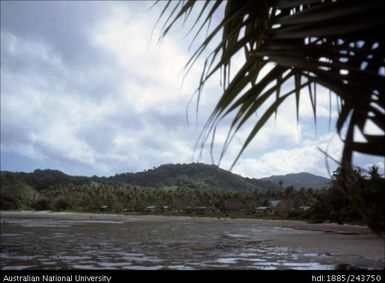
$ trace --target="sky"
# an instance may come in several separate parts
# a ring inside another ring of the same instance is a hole
[[[193,52],[188,49],[191,38],[187,37],[188,26],[177,25],[159,44],[160,24],[156,24],[162,5],[151,8],[154,2],[94,1],[46,1],[1,1],[1,170],[30,172],[36,169],[56,169],[72,175],[108,176],[124,172],[136,172],[171,163],[213,162],[207,149],[201,155],[194,149],[197,139],[221,92],[218,76],[209,81],[202,95],[197,116],[194,93],[203,65],[203,58],[198,60],[186,77],[184,67]],[[315,126],[309,100],[306,95],[300,102],[300,123],[296,121],[294,100],[289,100],[283,104],[276,119],[270,120],[246,150],[233,169],[234,173],[256,178],[290,173],[307,172],[328,177],[325,155],[319,149],[325,150],[336,159],[340,158],[342,143],[334,131],[335,114],[329,128],[329,92],[319,87],[317,101],[318,120]],[[233,141],[220,165],[224,169],[229,169],[237,154],[250,127],[246,126]],[[355,164],[365,168],[374,163],[383,168],[383,159],[358,154],[354,160]],[[230,121],[224,121],[223,126],[218,129],[215,142],[214,155],[216,162]],[[332,172],[336,168],[336,164],[329,160],[328,164]]]

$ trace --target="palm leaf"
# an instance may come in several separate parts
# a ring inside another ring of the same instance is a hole
[[[343,155],[341,161],[347,177],[352,168],[352,156],[355,152],[385,157],[385,83],[384,79],[385,61],[385,23],[383,16],[385,0],[341,0],[333,1],[307,0],[281,1],[273,0],[257,1],[253,0],[241,1],[231,0],[224,2],[217,0],[205,5],[192,25],[197,29],[194,41],[207,24],[219,18],[193,54],[186,66],[187,71],[210,46],[215,47],[205,60],[201,78],[196,91],[199,100],[204,85],[215,73],[220,72],[223,86],[223,93],[205,125],[197,142],[202,150],[206,142],[211,141],[211,154],[215,139],[215,131],[224,118],[232,115],[232,121],[219,160],[221,160],[234,136],[251,118],[253,113],[261,109],[266,109],[251,129],[235,162],[274,113],[277,114],[280,105],[291,95],[295,95],[297,121],[301,112],[299,106],[304,88],[308,88],[315,123],[317,115],[317,85],[323,86],[337,96],[338,117],[335,128],[344,141]],[[170,11],[163,30],[163,37],[182,15],[189,17],[192,9],[197,8],[196,1],[188,0],[179,6],[168,1],[162,15],[166,15],[165,11]],[[234,76],[230,76],[231,61],[240,51],[244,53],[244,63]],[[382,130],[382,135],[373,135],[363,132],[368,121],[372,122]],[[293,89],[282,95],[281,84],[292,80]],[[365,137],[366,141],[360,143],[354,140],[357,131]],[[276,66],[266,73],[260,71],[272,62]],[[221,35],[221,39],[217,43],[217,35]],[[270,102],[269,97],[276,97]],[[225,9],[220,9],[223,3]]]

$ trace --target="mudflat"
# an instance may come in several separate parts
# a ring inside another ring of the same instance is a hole
[[[242,219],[172,216],[99,214],[63,212],[2,211],[0,215],[1,219],[1,234],[0,251],[1,269],[319,269],[353,268],[384,269],[384,240],[374,234],[366,226],[352,225],[341,225],[329,223],[313,224],[300,221],[252,219]]]

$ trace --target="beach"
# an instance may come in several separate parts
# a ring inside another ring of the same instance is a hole
[[[175,216],[102,214],[65,212],[1,211],[1,241],[0,248],[1,270],[20,269],[188,269],[320,269],[384,269],[384,241],[364,226],[356,225],[340,225],[332,223],[313,224],[300,221],[285,220],[241,219]]]

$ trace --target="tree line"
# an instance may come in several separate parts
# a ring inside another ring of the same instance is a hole
[[[75,182],[60,182],[49,184],[43,189],[36,189],[36,184],[29,184],[2,172],[1,209],[22,209],[91,212],[131,213],[149,213],[147,207],[168,207],[163,213],[180,215],[194,214],[194,208],[206,207],[216,209],[200,213],[204,215],[251,217],[274,217],[296,219],[304,219],[314,222],[330,221],[340,223],[362,223],[362,218],[348,197],[338,189],[337,185],[341,180],[341,170],[337,169],[333,174],[331,187],[318,190],[307,188],[296,189],[291,186],[281,190],[274,189],[252,190],[246,190],[196,189],[180,186],[143,187],[120,183],[104,183],[86,179]],[[377,167],[372,167],[368,173],[358,168],[355,172],[357,185],[361,192],[361,197],[372,203],[370,214],[378,218],[385,214],[385,210],[382,204],[385,199],[384,180],[380,175]],[[278,200],[287,204],[290,209],[277,215],[256,213],[256,208],[269,205],[271,200]]]

